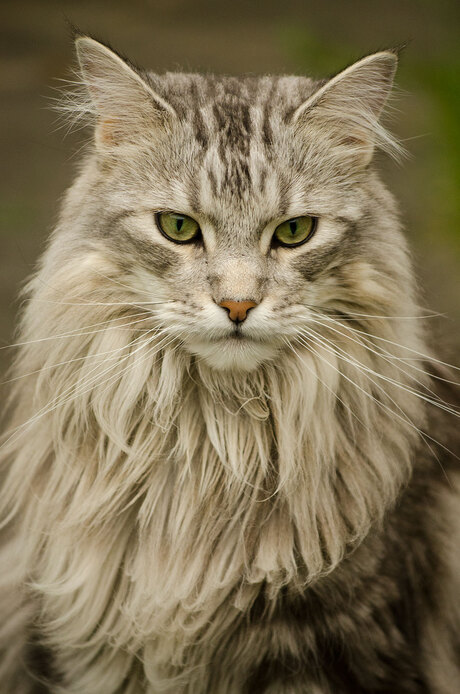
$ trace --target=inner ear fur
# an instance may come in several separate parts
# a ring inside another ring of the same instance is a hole
[[[152,127],[164,127],[176,115],[172,106],[154,91],[141,75],[116,53],[103,44],[89,37],[83,36],[77,38],[75,43],[82,79],[87,89],[96,119],[95,139],[98,147],[112,147],[138,140],[142,133],[151,132]]]
[[[397,65],[397,57],[394,52],[384,51],[363,58],[338,74],[321,87],[296,109],[292,119],[295,126],[306,138],[319,138],[325,141],[337,155],[358,166],[366,166],[371,159],[376,146],[394,155],[398,154],[400,149],[396,142],[381,124],[379,120],[391,90]]]

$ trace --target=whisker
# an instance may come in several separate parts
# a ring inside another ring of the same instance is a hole
[[[372,373],[376,376],[393,384],[398,387],[402,388],[407,391],[444,410],[455,416],[460,416],[460,412],[446,403],[433,391],[427,386],[423,387],[434,396],[434,399],[427,397],[424,393],[417,390],[408,385],[404,385],[388,376],[375,371],[355,358],[350,356],[347,352],[334,343],[331,342],[336,349],[340,350],[345,357],[352,358],[355,363],[361,368]],[[342,332],[330,326],[326,326],[322,325],[359,344],[373,353],[380,357],[382,356],[376,351],[371,349],[361,342],[356,340]],[[330,342],[326,337],[322,336],[326,341]],[[409,376],[413,380],[418,383],[420,382]],[[399,369],[404,373],[408,375],[403,369]]]
[[[102,393],[106,392],[107,388],[115,381],[119,379],[123,374],[132,369],[135,365],[144,360],[155,355],[158,352],[164,349],[169,346],[177,340],[177,336],[168,336],[166,339],[167,341],[160,340],[160,343],[154,345],[145,355],[139,357],[119,372],[108,379],[105,384],[107,386],[102,392]],[[142,346],[147,346],[151,344],[155,341],[151,339],[147,344]],[[132,357],[132,354],[128,355]]]
[[[97,365],[86,374],[85,381],[82,387],[83,387],[89,384],[92,386],[97,383],[99,379],[120,363],[125,361],[144,347],[154,341],[159,335],[163,334],[167,331],[163,329],[149,336],[145,342],[142,342],[142,338],[146,335],[145,333],[131,341],[128,345],[124,345],[115,352],[131,347],[137,343],[141,342],[140,346],[133,352],[130,351],[128,354],[119,359],[114,355],[112,359],[116,358],[117,360],[115,364],[113,364],[96,375],[93,379],[87,380],[87,376],[96,371],[100,365]],[[66,400],[58,402],[58,406],[61,404],[65,404],[85,393],[90,391],[91,388],[83,390],[83,392],[77,388],[73,393],[72,390],[76,384],[72,384],[64,393],[64,396],[69,390],[73,396]]]
[[[119,280],[116,279],[105,274],[93,267],[91,271],[95,273],[112,283],[123,288],[128,289],[131,293],[133,290],[132,286],[125,284]],[[149,295],[147,291],[145,290],[141,290],[143,294],[147,296]],[[172,300],[168,300],[168,302],[170,301]]]
[[[460,371],[460,368],[448,363],[441,360],[437,359],[432,355],[428,355],[418,351],[413,348],[408,347],[407,345],[403,345],[383,337],[376,335],[372,335],[372,338],[390,344],[399,348],[410,352],[428,361],[431,361],[442,365],[452,369]],[[364,331],[358,329],[354,327],[350,328],[355,332],[364,335],[370,335]],[[321,315],[320,317],[327,320],[329,317],[326,315]]]
[[[431,312],[427,314],[409,315],[393,315],[373,314],[355,313],[347,310],[342,313],[332,313],[326,309],[324,315],[334,318],[339,318],[342,320],[350,320],[352,321],[358,318],[392,320],[416,320],[440,317],[448,317],[447,314],[438,312]]]
[[[332,394],[334,398],[340,402],[344,408],[348,410],[349,414],[353,416],[364,428],[369,429],[360,418],[351,410],[350,406],[343,401],[314,371],[302,360],[302,363],[313,376]],[[292,344],[289,339],[283,337],[283,340],[292,351],[301,359],[301,357],[295,350]],[[321,358],[317,352],[315,355]]]
[[[72,363],[92,359],[114,353],[120,351],[123,347],[114,349],[73,358],[68,360],[49,365],[47,365],[35,370],[12,378],[4,381],[0,382],[0,386],[5,385],[38,373]],[[100,333],[104,331],[96,331]],[[128,330],[128,327],[123,329]],[[145,333],[148,331],[142,331]]]
[[[324,360],[344,378],[361,391],[365,395],[373,400],[377,406],[381,407],[388,412],[410,426],[422,439],[437,461],[441,468],[445,477],[449,484],[451,484],[444,467],[433,449],[426,439],[427,438],[445,449],[450,453],[449,449],[438,441],[416,426],[400,406],[384,389],[381,385],[377,383],[367,374],[365,374],[370,382],[374,384],[396,407],[402,414],[402,416],[397,413],[374,396],[356,383],[350,378],[327,360]],[[335,346],[331,351],[321,340],[316,334],[316,343],[320,344],[332,354],[338,356],[335,350]],[[310,335],[310,339],[315,340],[315,336]]]
[[[382,402],[378,400],[370,393],[356,383],[343,372],[321,355],[324,360],[344,378],[363,393],[367,397],[374,401],[378,405],[397,418],[407,424],[417,432],[425,443],[436,459],[442,470],[445,476],[447,481],[451,484],[446,472],[439,458],[426,439],[430,440],[460,461],[460,459],[456,454],[443,444],[416,426],[404,412],[400,406],[393,400],[380,384],[376,383],[368,374],[365,374],[370,381],[404,414],[401,416]],[[321,342],[317,335],[308,336],[315,341],[330,353],[338,356],[335,350],[331,350],[328,346]],[[299,341],[309,349],[309,344],[303,341],[300,336]]]
[[[111,322],[117,320],[125,319],[127,316],[120,316],[104,321],[87,326],[88,328],[102,325],[106,326],[100,330],[88,331],[83,327],[84,332],[80,332],[83,328],[77,328],[68,332],[36,339],[34,340],[29,340],[8,345],[1,346],[0,350],[11,348],[15,348],[32,344],[35,344],[47,341],[52,341],[56,339],[60,339],[92,335],[112,329],[128,327],[152,318],[152,314],[148,314],[144,311],[141,313],[135,314],[131,317],[143,316],[138,320],[132,321],[119,325],[107,325]]]
[[[372,347],[380,351],[375,351],[375,354],[386,357],[392,361],[398,361],[412,369],[430,377],[436,380],[456,386],[460,385],[457,381],[445,378],[429,372],[425,369],[417,366],[413,363],[416,357],[400,357],[392,353],[380,345],[374,345],[372,342],[373,334],[361,332],[366,343],[372,345]],[[356,332],[353,327],[347,325],[347,330],[354,332]],[[408,372],[404,371],[401,367],[397,366],[401,371],[409,376]],[[358,336],[358,342],[364,346],[366,346],[366,344],[361,342],[361,340]],[[336,325],[342,327],[339,321],[335,321]],[[324,327],[328,328],[328,325],[322,324]]]
[[[82,394],[81,389],[74,387],[78,384],[74,383],[68,387],[56,398],[42,408],[31,418],[13,429],[9,437],[7,432],[7,439],[0,445],[0,449],[7,445],[15,435],[15,434],[53,411],[58,407],[66,404]],[[126,360],[144,346],[154,341],[158,334],[156,333],[133,352],[131,352],[120,359],[117,362],[98,374],[92,379],[86,380],[83,386],[91,385],[91,387],[83,392],[88,392],[95,383],[115,366],[121,362]],[[135,344],[145,337],[144,334],[139,337],[134,339],[129,345],[124,345],[115,351],[120,351]],[[88,372],[87,376],[97,370],[98,365]],[[166,332],[162,330],[160,334]],[[71,397],[66,396],[71,393]]]
[[[175,302],[177,300],[151,301],[140,301],[136,300],[120,302],[93,302],[95,301],[81,302],[55,301],[48,299],[36,299],[34,300],[45,303],[49,303],[57,305],[84,306],[116,306],[131,307],[157,305],[162,305]]]
[[[436,406],[438,406],[454,415],[460,414],[455,409],[451,409],[449,405],[442,400],[439,396],[428,388],[425,389],[436,397],[435,401],[427,397],[424,393],[419,391],[407,384],[404,384],[392,378],[374,370],[370,367],[351,355],[346,351],[330,340],[328,340],[325,336],[321,336],[323,340],[324,340],[331,345],[343,355],[344,359],[349,361],[349,363],[355,365],[361,369],[373,374],[377,377],[380,378],[417,396]],[[408,377],[417,383],[421,383],[411,376]],[[368,349],[372,352],[381,357],[378,352]],[[357,343],[366,348],[366,346],[360,342]],[[343,335],[346,335],[340,331],[336,331]],[[403,373],[407,373],[400,369]]]

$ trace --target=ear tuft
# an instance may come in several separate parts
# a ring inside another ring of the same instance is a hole
[[[366,166],[372,158],[374,148],[378,147],[397,157],[402,153],[402,148],[380,123],[380,117],[391,90],[397,65],[397,55],[390,51],[384,51],[366,57],[347,68],[331,79],[296,109],[293,115],[293,121],[306,137],[320,138],[330,145],[333,152],[350,164],[361,167]]]

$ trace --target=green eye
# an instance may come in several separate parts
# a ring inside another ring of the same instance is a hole
[[[197,222],[189,216],[178,213],[169,213],[157,213],[155,217],[158,228],[168,239],[178,243],[187,243],[197,238],[200,233],[200,228]]]
[[[302,216],[285,221],[276,228],[274,233],[273,238],[278,244],[291,247],[298,246],[306,242],[312,235],[315,229],[316,223],[316,218],[309,216]]]

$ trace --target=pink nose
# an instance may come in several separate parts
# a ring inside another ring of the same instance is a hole
[[[224,300],[219,305],[228,311],[230,319],[237,323],[242,322],[246,319],[248,311],[253,307],[257,306],[257,303],[249,300],[245,301]]]

